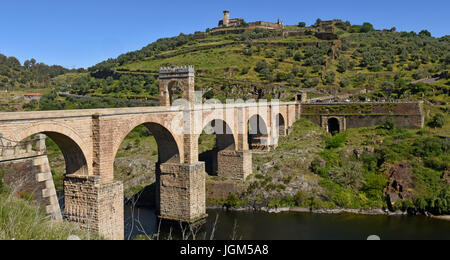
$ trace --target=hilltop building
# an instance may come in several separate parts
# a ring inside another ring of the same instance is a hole
[[[241,27],[247,24],[249,28],[256,28],[267,29],[278,30],[282,30],[284,26],[283,22],[279,19],[278,19],[277,23],[274,23],[262,21],[253,22],[246,24],[243,18],[230,18],[230,12],[226,9],[223,13],[223,19],[219,21],[219,27],[223,27],[227,28],[234,27]]]
[[[42,94],[38,93],[27,93],[23,95],[23,99],[30,100],[40,100],[42,96]]]
[[[226,10],[223,13],[223,20],[220,20],[219,23],[219,27],[238,27],[243,25],[244,23],[244,19],[242,18],[238,18],[230,19],[230,12]]]

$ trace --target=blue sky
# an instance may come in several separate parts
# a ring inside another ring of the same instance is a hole
[[[241,17],[248,21],[264,20],[275,21],[279,18],[287,24],[297,24],[300,20],[312,25],[318,17],[324,20],[336,18],[349,21],[353,24],[360,24],[367,21],[372,23],[377,29],[396,27],[399,31],[419,31],[427,28],[434,36],[439,37],[450,34],[450,0],[430,0],[426,1],[410,0],[390,0],[364,1],[334,0],[307,1],[301,0],[258,0],[239,0],[217,1],[213,0],[191,1],[172,0],[168,1],[132,0],[123,1],[111,0],[79,0],[75,1],[59,0],[42,0],[36,1],[14,0],[1,0],[0,5],[0,53],[9,56],[15,56],[21,61],[32,58],[50,65],[57,64],[70,68],[77,67],[88,67],[109,58],[114,58],[123,53],[140,49],[158,38],[176,36],[181,32],[190,33],[215,27],[224,9],[231,10],[231,17]]]

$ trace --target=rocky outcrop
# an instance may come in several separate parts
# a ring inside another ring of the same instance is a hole
[[[413,183],[411,176],[411,167],[412,166],[405,162],[395,165],[391,165],[386,172],[386,175],[389,181],[387,188],[385,189],[385,193],[388,197],[390,204],[394,205],[398,200],[411,198],[412,195]]]
[[[443,178],[445,181],[446,179],[447,184],[450,185],[450,171],[448,171],[444,173]]]

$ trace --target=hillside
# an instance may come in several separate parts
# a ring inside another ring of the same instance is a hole
[[[143,48],[100,63],[84,71],[62,71],[45,74],[43,78],[35,78],[41,71],[27,65],[22,66],[12,58],[3,59],[3,70],[0,77],[17,94],[36,83],[44,95],[40,101],[27,103],[17,110],[83,109],[88,108],[137,106],[136,100],[158,100],[158,71],[160,67],[174,65],[194,65],[196,69],[196,89],[204,91],[204,99],[257,98],[292,100],[296,92],[307,89],[310,97],[345,94],[354,100],[424,100],[426,127],[422,130],[397,130],[391,125],[360,129],[352,129],[333,137],[319,127],[304,119],[296,123],[292,135],[282,139],[277,150],[264,154],[255,154],[253,159],[254,173],[246,182],[232,183],[213,176],[208,177],[208,203],[213,204],[227,204],[233,206],[299,206],[317,209],[328,208],[377,209],[381,208],[400,209],[424,213],[449,214],[449,174],[448,141],[450,137],[449,94],[450,37],[434,38],[425,30],[418,34],[385,30],[374,30],[369,23],[359,26],[337,21],[321,22],[309,27],[286,25],[283,30],[252,29],[245,27],[216,29],[159,40]],[[115,178],[124,182],[126,196],[130,198],[151,186],[155,181],[154,167],[157,160],[157,144],[146,128],[138,127],[122,143],[115,162]],[[48,138],[49,158],[57,189],[61,191],[64,169],[64,159],[57,146]],[[213,150],[215,143],[214,136],[201,136],[199,146],[201,153]],[[225,197],[214,193],[214,189],[225,186],[234,186],[236,196]],[[67,92],[88,98],[60,97],[57,92]],[[21,86],[11,82],[26,76],[30,77]],[[9,106],[14,102],[4,100]]]
[[[303,23],[286,26],[281,30],[241,27],[207,29],[203,32],[161,39],[143,48],[100,63],[86,70],[69,70],[59,66],[48,66],[31,59],[21,65],[15,57],[0,56],[0,90],[7,89],[14,92],[40,92],[46,95],[40,103],[9,105],[5,103],[1,109],[5,111],[30,110],[74,109],[147,105],[152,103],[136,104],[127,100],[157,101],[159,93],[157,76],[160,67],[174,65],[194,65],[196,70],[196,88],[203,91],[205,99],[214,98],[221,100],[228,98],[258,98],[292,100],[299,90],[308,89],[310,98],[328,95],[340,95],[356,100],[426,100],[432,104],[445,105],[448,101],[449,92],[450,36],[435,39],[425,30],[419,32],[396,32],[395,28],[387,30],[374,30],[372,24],[354,25],[338,20],[318,22],[306,28]],[[86,96],[90,99],[60,98],[57,91]],[[4,97],[2,101],[11,103],[12,98]]]
[[[335,20],[334,27],[327,29],[338,39],[328,40],[319,34],[298,33],[304,31],[313,31],[322,26],[321,22],[310,27],[286,26],[284,31],[257,29],[227,29],[197,33],[159,40],[138,51],[128,53],[89,68],[89,73],[66,79],[70,92],[100,97],[109,96],[120,98],[144,98],[157,99],[158,91],[157,74],[160,67],[171,65],[194,65],[196,69],[196,88],[204,91],[206,98],[214,97],[222,100],[229,98],[279,98],[283,100],[291,100],[296,92],[303,88],[314,89],[314,95],[345,93],[352,94],[355,99],[363,98],[381,99],[425,99],[435,103],[446,102],[449,91],[448,68],[450,61],[450,37],[433,38],[425,30],[418,34],[411,32],[397,32],[393,29],[377,31],[370,26],[365,31],[357,26],[343,26]],[[429,80],[420,83],[420,79],[433,78]],[[409,84],[418,80],[417,84]]]
[[[286,207],[293,206],[309,208],[317,210],[326,209],[386,209],[407,211],[411,214],[429,212],[433,214],[448,214],[450,210],[450,177],[448,173],[449,166],[448,139],[437,137],[443,129],[403,130],[376,127],[348,130],[339,135],[332,137],[318,126],[306,120],[300,120],[294,124],[293,134],[280,140],[279,148],[271,152],[262,154],[254,154],[254,175],[250,176],[239,195],[216,199],[214,195],[209,197],[209,204],[227,204],[233,206],[272,207]],[[216,190],[220,190],[221,182],[217,177],[209,177],[210,194],[217,194]]]

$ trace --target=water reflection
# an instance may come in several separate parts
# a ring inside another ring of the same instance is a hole
[[[365,240],[372,235],[378,235],[382,240],[440,239],[450,240],[450,222],[428,218],[420,216],[410,217],[406,216],[398,217],[357,215],[344,214],[338,215],[327,215],[304,213],[290,213],[272,214],[261,212],[227,212],[219,210],[208,210],[209,217],[206,222],[196,233],[196,239],[210,239],[216,217],[218,214],[218,219],[213,238],[223,240],[237,239],[250,240],[323,240]],[[125,210],[125,237],[131,239],[140,234],[146,234],[150,236],[158,233],[160,227],[160,239],[182,239],[179,224],[171,227],[159,226],[154,210],[146,208],[137,208],[133,210],[127,206]]]

